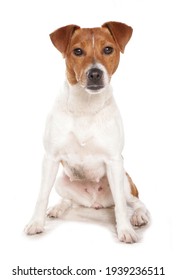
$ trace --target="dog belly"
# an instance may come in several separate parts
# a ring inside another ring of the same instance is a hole
[[[81,205],[87,207],[91,207],[97,209],[103,208],[110,207],[114,204],[108,181],[106,176],[102,177],[99,182],[95,182],[87,180],[81,180],[71,181],[69,177],[67,175],[63,174],[63,176],[59,177],[56,184],[56,189],[60,196],[66,199],[72,200],[74,202],[79,205]]]
[[[70,181],[81,180],[86,180],[94,182],[99,182],[101,178],[105,176],[106,169],[103,163],[99,162],[98,163],[90,161],[80,164],[81,163],[69,163],[66,161],[62,161],[63,166],[65,174],[70,178]]]

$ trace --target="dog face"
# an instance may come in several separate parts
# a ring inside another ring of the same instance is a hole
[[[120,56],[120,52],[124,52],[125,47],[129,40],[132,34],[132,28],[122,23],[116,22],[108,22],[103,24],[101,28],[81,28],[76,25],[70,25],[60,28],[53,32],[50,36],[53,43],[56,47],[63,55],[66,61],[66,71],[68,80],[71,85],[79,84],[82,87],[88,92],[92,94],[100,93],[108,84],[110,81],[111,77],[118,67]]]

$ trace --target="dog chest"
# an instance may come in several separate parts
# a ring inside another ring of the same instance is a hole
[[[123,146],[123,136],[121,120],[119,116],[119,112],[110,106],[105,108],[100,112],[96,114],[83,114],[77,115],[64,110],[60,107],[59,109],[57,105],[50,115],[47,122],[44,139],[44,145],[47,153],[48,153],[56,157],[54,158],[60,160],[72,161],[76,163],[79,162],[87,161],[93,158],[97,161],[105,161],[120,154]]]
[[[65,138],[64,145],[59,148],[59,152],[60,156],[65,172],[71,180],[81,180],[88,179],[92,181],[99,181],[105,174],[105,165],[104,163],[106,155],[106,151],[105,146],[99,139],[103,139],[105,137],[100,137],[100,130],[98,131],[97,123],[88,121],[88,119],[79,119],[75,121],[74,120],[72,128],[67,134]]]

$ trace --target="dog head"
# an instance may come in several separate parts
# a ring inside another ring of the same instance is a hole
[[[109,84],[111,77],[118,67],[120,56],[120,52],[124,52],[125,47],[132,35],[132,29],[131,27],[119,22],[105,22],[101,28],[81,28],[76,25],[68,25],[60,28],[49,35],[55,47],[62,53],[66,60],[66,72],[68,81],[72,85],[78,84],[88,92],[94,94],[98,93]]]

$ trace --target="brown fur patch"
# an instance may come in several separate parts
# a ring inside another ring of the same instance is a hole
[[[76,25],[69,25],[59,28],[49,35],[51,39],[56,48],[62,53],[66,60],[66,72],[69,83],[73,85],[77,84],[78,82],[83,86],[87,85],[86,84],[87,75],[86,72],[89,67],[97,63],[101,63],[105,67],[107,71],[108,77],[110,79],[112,75],[116,70],[118,66],[120,57],[120,52],[124,52],[125,47],[129,40],[132,34],[132,28],[122,23],[118,22],[111,22],[113,21],[104,23],[101,28],[81,28]],[[104,54],[104,47],[109,47],[113,48],[113,52],[108,55]],[[83,51],[82,55],[78,56],[74,54],[74,49],[78,49],[77,48]]]
[[[127,172],[126,171],[126,175],[128,179],[131,189],[131,194],[134,196],[139,197],[139,194],[136,186],[133,182],[131,178]]]
[[[106,69],[110,78],[117,68],[119,61],[120,51],[116,43],[107,28],[91,28],[93,29],[86,28],[83,29],[77,29],[73,35],[71,39],[69,47],[65,55],[66,59],[67,73],[67,78],[71,84],[75,84],[79,82],[83,85],[85,85],[87,77],[86,73],[86,69],[97,62],[102,64]],[[110,46],[114,48],[114,52],[109,56],[103,54],[103,50],[105,46]],[[72,51],[77,48],[81,48],[83,51],[83,56],[75,56]],[[94,45],[92,44],[94,39]]]

